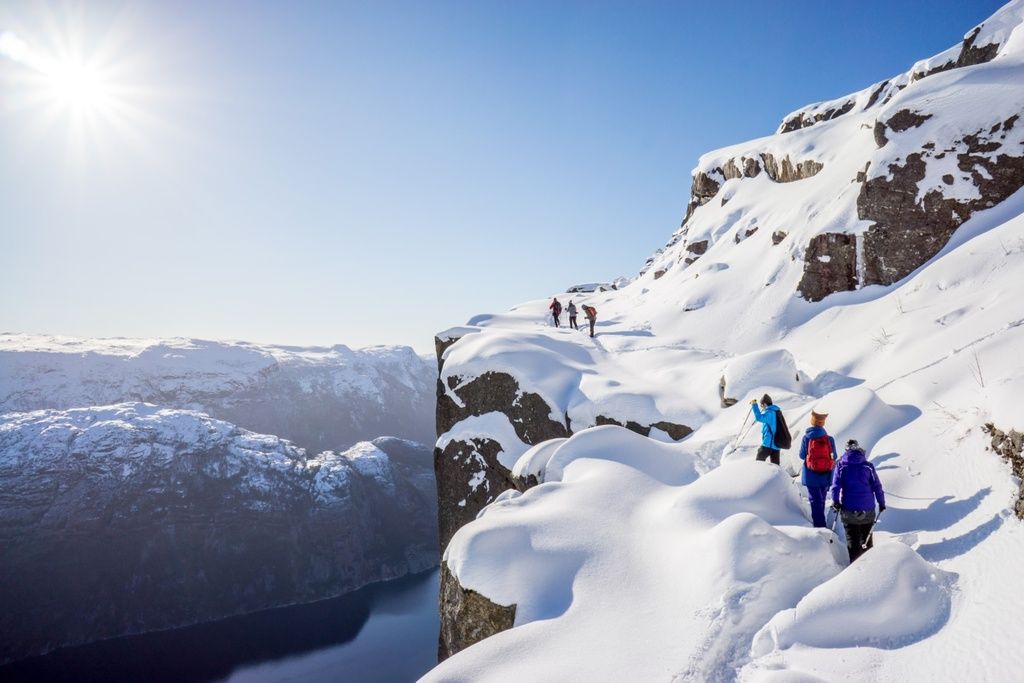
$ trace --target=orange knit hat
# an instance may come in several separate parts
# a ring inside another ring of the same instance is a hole
[[[818,413],[812,410],[810,419],[812,426],[823,427],[828,416],[828,414],[824,414]]]

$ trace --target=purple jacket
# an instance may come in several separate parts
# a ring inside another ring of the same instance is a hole
[[[884,495],[881,483],[873,465],[867,461],[864,451],[859,448],[845,451],[834,471],[830,495],[833,502],[842,504],[843,509],[857,511],[874,511],[876,499],[880,507],[885,505]]]

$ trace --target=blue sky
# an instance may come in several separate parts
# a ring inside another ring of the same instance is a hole
[[[82,58],[102,56],[120,104],[116,116],[98,106],[85,130],[66,109],[31,101],[21,63],[0,57],[0,330],[91,336],[187,336],[298,344],[408,344],[427,352],[435,331],[464,322],[471,315],[546,296],[571,284],[633,274],[679,225],[688,196],[691,170],[702,152],[773,132],[784,115],[801,105],[846,94],[907,69],[913,62],[946,48],[999,7],[1000,2],[953,0],[829,2],[323,2],[95,2],[84,4],[5,3],[0,9],[0,32],[12,33],[42,53],[75,36]]]

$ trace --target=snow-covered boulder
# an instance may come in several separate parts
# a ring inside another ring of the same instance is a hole
[[[752,652],[753,657],[762,657],[797,644],[814,647],[837,648],[864,646],[887,648],[901,647],[932,634],[946,622],[951,608],[951,593],[955,578],[925,561],[915,552],[901,543],[888,543],[866,554],[842,573],[812,590],[792,608],[778,613],[753,637]]]
[[[75,643],[177,626],[270,607],[333,596],[365,584],[428,568],[436,562],[434,487],[428,448],[390,437],[358,444],[346,452],[311,455],[278,437],[253,433],[203,414],[138,403],[111,406],[5,414],[0,420],[0,595],[1,662]]]

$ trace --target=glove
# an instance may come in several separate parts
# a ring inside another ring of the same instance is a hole
[[[755,405],[757,402],[757,400],[755,399],[750,401],[750,405]]]
[[[879,513],[880,513],[886,510],[886,506],[884,505],[880,505],[879,508]]]
[[[842,510],[842,506],[841,503],[837,502],[834,501],[832,504],[832,508],[836,511],[838,512]]]

